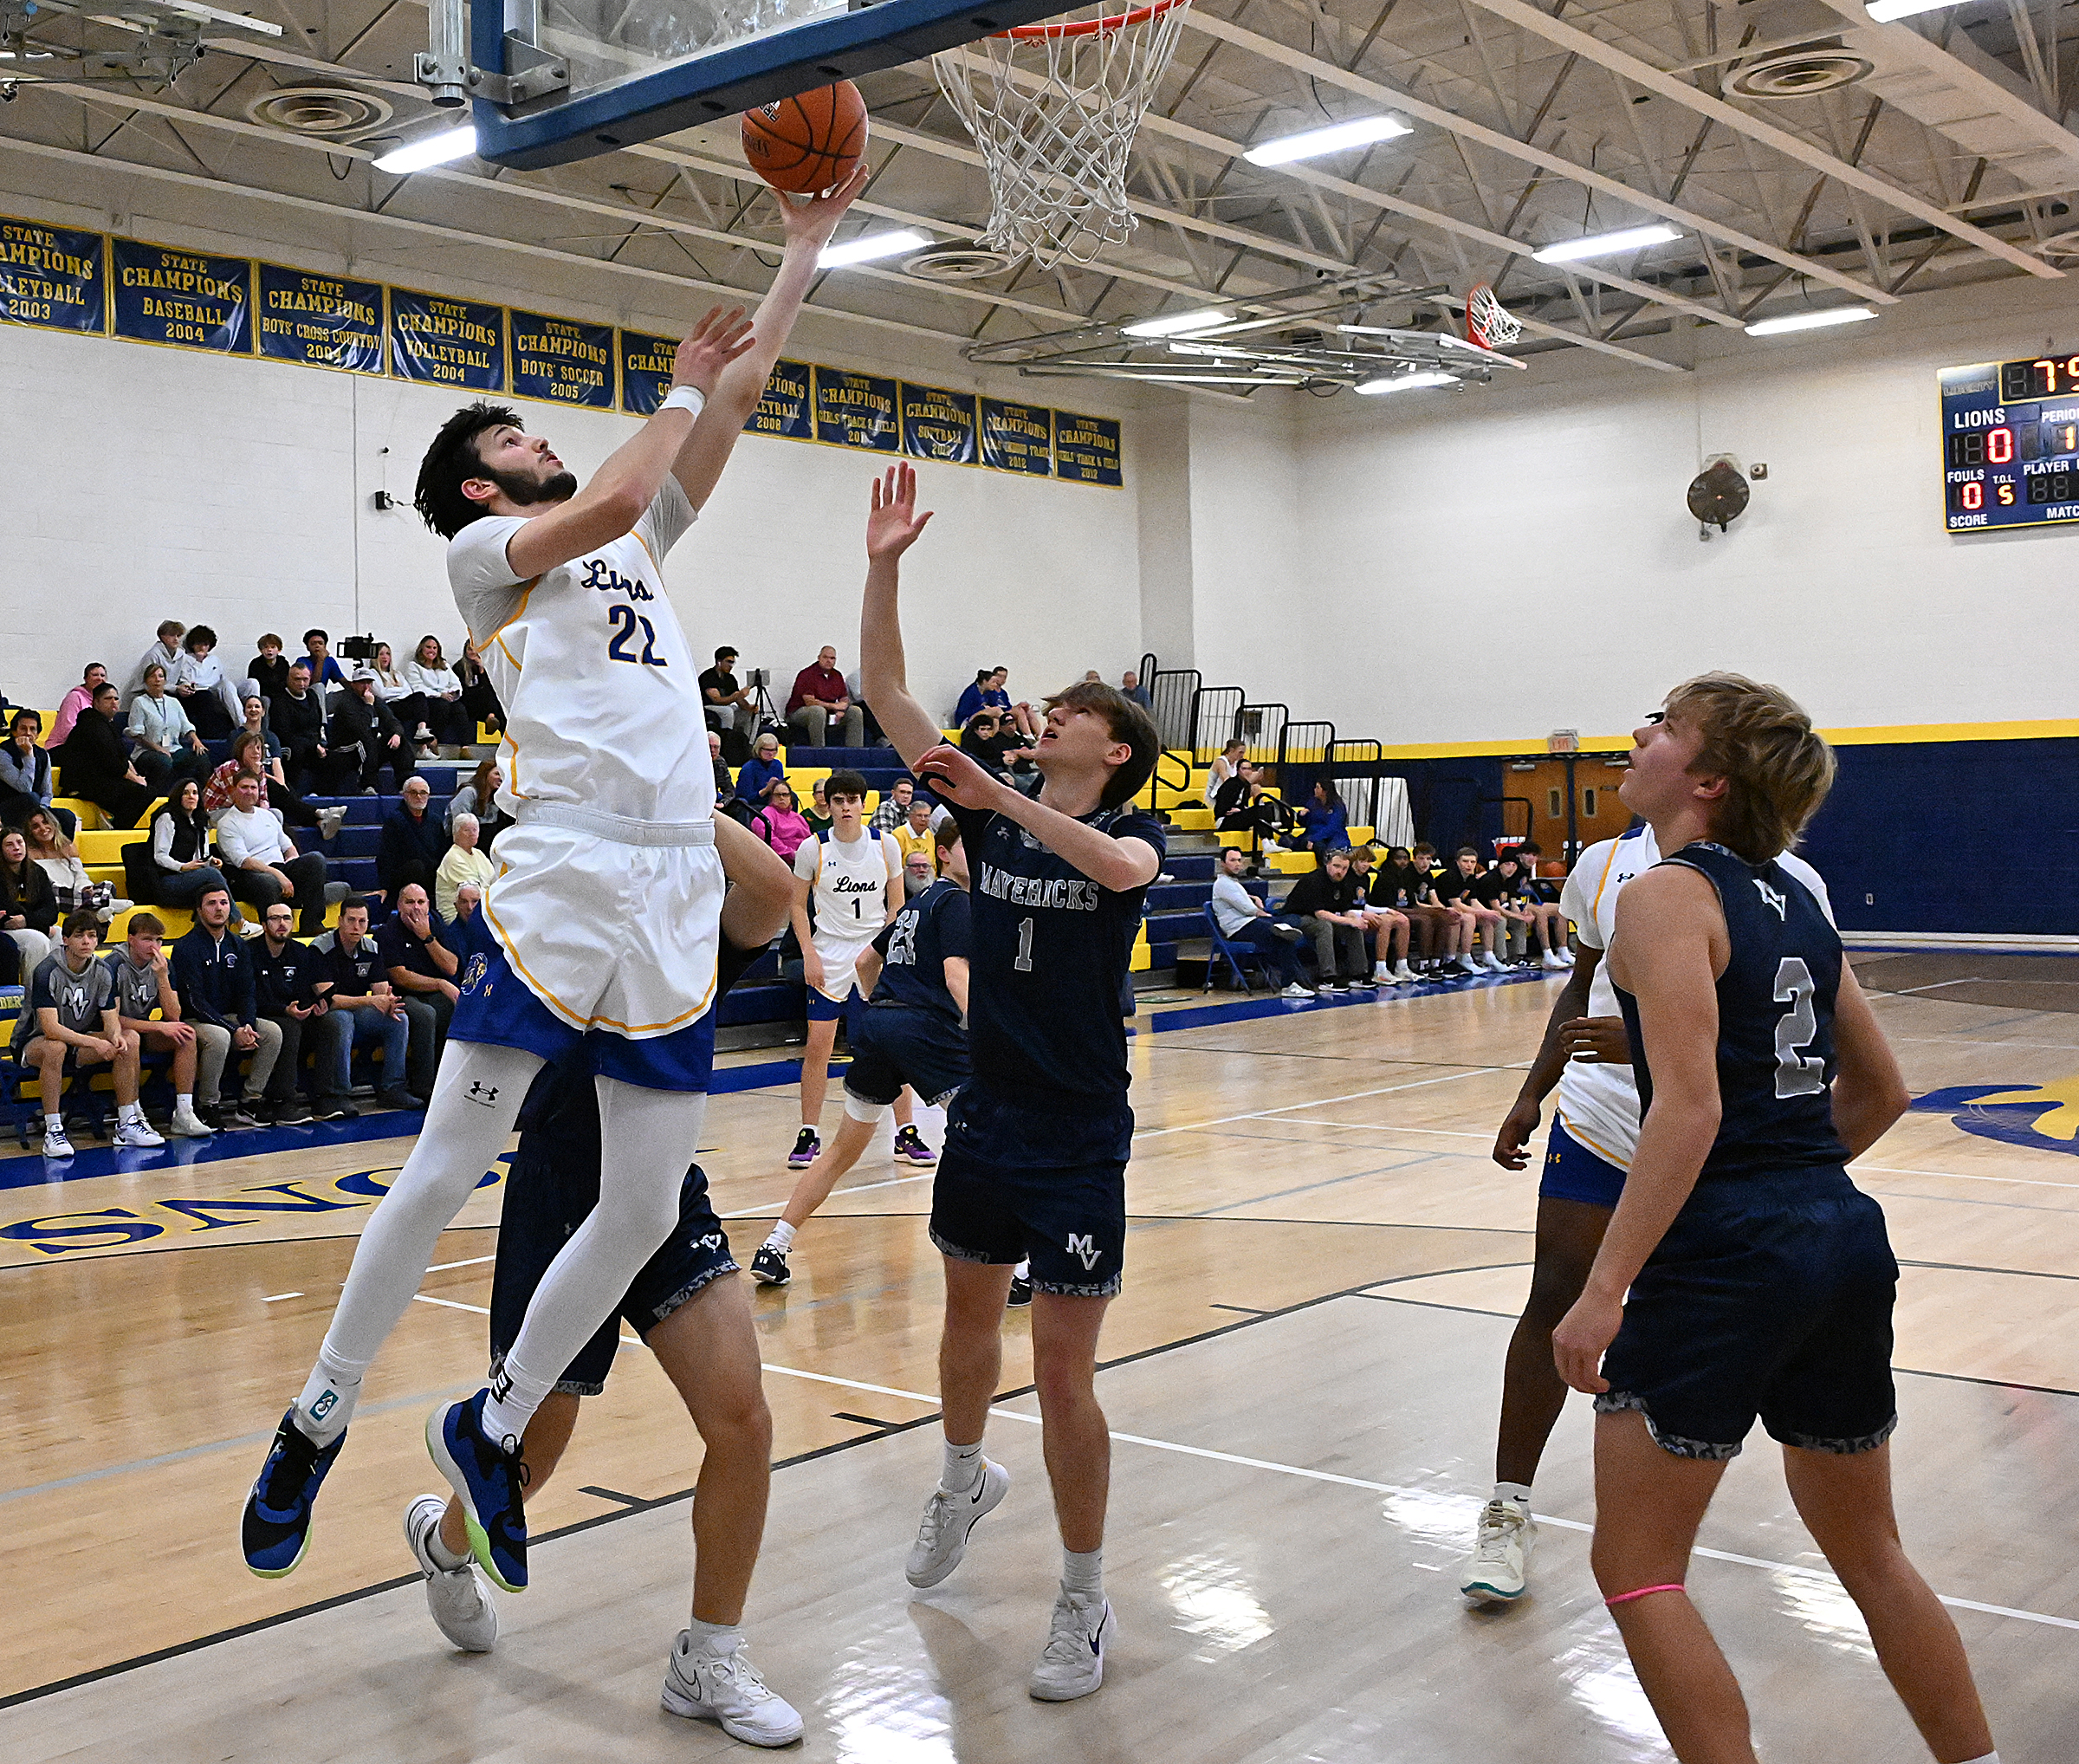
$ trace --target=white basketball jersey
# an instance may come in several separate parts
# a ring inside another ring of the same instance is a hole
[[[1616,1167],[1628,1171],[1635,1150],[1641,1119],[1637,1091],[1631,1067],[1578,1060],[1565,1062],[1559,1082],[1556,1113],[1576,1139]],[[1564,885],[1561,905],[1585,946],[1607,953],[1614,932],[1617,899],[1625,884],[1661,861],[1652,827],[1643,825],[1622,837],[1594,844],[1582,853]],[[1621,1015],[1605,953],[1591,978],[1587,1015],[1614,1018]],[[1830,922],[1833,917],[1825,884],[1805,860],[1786,852],[1777,860],[1810,889]]]
[[[506,710],[499,806],[516,816],[527,802],[568,804],[646,822],[702,822],[712,820],[715,786],[695,660],[665,593],[660,561],[696,516],[677,481],[669,477],[632,532],[525,582],[515,577],[506,557],[506,544],[526,523],[517,516],[483,516],[449,542],[448,568],[456,602]]]
[[[819,945],[828,939],[865,943],[878,935],[887,920],[887,889],[891,879],[900,875],[900,859],[893,841],[876,829],[865,828],[858,840],[846,846],[827,829],[796,850],[795,875],[812,882],[814,937]]]

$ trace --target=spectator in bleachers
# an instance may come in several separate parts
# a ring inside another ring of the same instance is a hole
[[[1419,978],[1409,964],[1411,919],[1397,905],[1397,876],[1389,877],[1382,867],[1375,868],[1376,854],[1370,845],[1353,845],[1350,853],[1350,872],[1358,886],[1357,909],[1374,942],[1375,963],[1374,978],[1383,985],[1412,983]]]
[[[212,824],[202,804],[201,786],[191,777],[182,780],[151,820],[151,845],[156,903],[171,906],[191,906],[204,892],[229,886],[227,879],[212,858]],[[241,918],[234,905],[230,915],[235,921]]]
[[[382,1056],[377,1103],[385,1108],[413,1109],[420,1104],[405,1086],[410,1027],[404,1003],[381,970],[379,947],[368,935],[368,906],[364,898],[351,894],[341,903],[337,929],[317,937],[310,947],[330,1012],[338,1014],[347,1026],[339,1042],[334,1071],[327,1093],[344,1099],[351,1090],[351,1053],[355,1043],[379,1043]]]
[[[285,901],[267,908],[262,937],[248,945],[255,965],[256,1017],[271,1022],[281,1034],[281,1047],[263,1099],[279,1125],[356,1118],[358,1113],[344,1098],[330,1093],[337,1075],[340,1040],[348,1032],[345,1021],[332,1013],[316,988],[322,971],[308,946],[292,937],[293,912]],[[301,1095],[303,1055],[307,1047],[313,1056],[309,1101]]]
[[[779,757],[780,745],[777,736],[767,732],[758,736],[753,755],[743,762],[735,777],[735,794],[755,808],[763,801],[768,786],[776,780],[785,780],[785,766]]]
[[[139,1105],[139,1054],[138,1041],[120,1026],[112,974],[94,958],[100,933],[99,922],[90,911],[74,911],[64,918],[61,946],[42,962],[28,981],[14,1041],[16,1061],[36,1080],[45,1119],[44,1158],[66,1158],[74,1155],[63,1128],[62,1104],[64,1065],[71,1059],[82,1089],[91,1081],[90,1067],[106,1064],[112,1069],[119,1109],[118,1146],[158,1147],[165,1142],[146,1122]]]
[[[450,799],[447,813],[451,838],[457,819],[464,812],[475,814],[479,823],[478,841],[480,847],[489,853],[497,836],[513,820],[498,807],[495,798],[505,780],[496,760],[486,759],[478,764],[469,783],[461,787]]]
[[[1274,844],[1296,824],[1292,809],[1265,787],[1262,769],[1244,758],[1237,761],[1234,774],[1223,783],[1215,807],[1217,829],[1226,833],[1246,832],[1251,835],[1250,853],[1253,858],[1267,845]],[[1254,873],[1259,866],[1252,861],[1249,873]]]
[[[116,896],[112,885],[93,881],[71,839],[62,831],[54,810],[40,808],[29,814],[23,827],[29,858],[42,869],[49,884],[60,919],[80,909],[94,911],[104,924],[133,904]]]
[[[812,782],[810,800],[802,806],[802,812],[813,835],[819,835],[829,828],[834,820],[827,800],[826,778],[818,778]]]
[[[182,655],[169,676],[168,687],[182,703],[193,725],[207,740],[223,739],[233,732],[242,722],[243,697],[248,690],[256,690],[251,682],[233,683],[213,652],[217,640],[214,630],[204,624],[189,629],[182,641]]]
[[[812,836],[807,820],[802,816],[790,785],[783,775],[767,786],[763,805],[753,814],[749,827],[781,858],[791,862],[798,848]]]
[[[114,827],[133,827],[152,800],[152,792],[131,760],[117,721],[120,695],[114,685],[106,682],[96,691],[90,706],[79,718],[58,758],[65,794],[93,801],[103,810]]]
[[[357,755],[361,794],[378,794],[377,781],[383,766],[389,766],[400,794],[414,760],[398,721],[376,696],[373,671],[357,665],[347,684],[334,691],[327,702],[333,745],[339,754],[352,750]]]
[[[922,853],[913,853],[903,861],[903,881],[905,901],[926,891],[937,879],[936,868],[936,851],[928,856]]]
[[[132,743],[131,763],[154,792],[165,789],[172,779],[201,776],[210,769],[209,756],[179,699],[166,692],[166,670],[156,664],[146,669],[144,689],[132,703],[126,732]]]
[[[444,920],[452,921],[456,918],[457,892],[468,885],[481,891],[488,888],[496,870],[479,844],[481,824],[478,816],[465,810],[453,818],[450,829],[452,843],[443,855],[435,873],[434,895],[436,910]]]
[[[422,1105],[431,1094],[437,1063],[459,995],[460,954],[445,941],[450,935],[445,925],[432,915],[429,891],[416,882],[405,885],[396,898],[396,911],[377,935],[378,957],[395,994],[403,1001],[407,1023],[407,1087]]]
[[[216,834],[229,885],[239,899],[264,908],[278,900],[288,900],[297,907],[299,933],[308,938],[324,931],[326,871],[322,856],[301,854],[288,837],[278,812],[260,806],[261,780],[249,775],[238,777],[233,785],[233,805],[216,822]]]
[[[1284,911],[1293,917],[1314,944],[1318,983],[1322,989],[1370,989],[1373,964],[1366,943],[1363,922],[1357,906],[1358,888],[1350,875],[1347,849],[1331,849],[1322,853],[1316,869],[1299,877],[1284,903]]]
[[[1012,701],[998,675],[1007,674],[1007,670],[991,667],[979,670],[973,682],[963,690],[953,712],[955,723],[963,725],[980,710],[992,708],[1001,712],[1009,712]]]
[[[269,632],[260,638],[256,645],[258,653],[249,661],[247,672],[262,697],[271,699],[286,690],[291,663],[283,656],[283,641],[278,634]]]
[[[304,632],[302,639],[314,688],[322,693],[331,687],[346,685],[348,678],[339,661],[330,653],[328,633],[322,629],[314,628]]]
[[[421,742],[415,735],[419,727],[420,702],[396,665],[391,645],[379,641],[366,668],[374,677],[374,695],[378,702],[386,707],[398,725],[415,758],[429,757],[430,742]]]
[[[1239,737],[1226,742],[1221,753],[1215,756],[1208,769],[1203,796],[1208,806],[1218,814],[1221,788],[1236,775],[1247,752],[1247,743]]]
[[[265,1093],[282,1045],[278,1025],[256,1015],[256,964],[243,939],[229,931],[231,896],[221,888],[201,894],[195,905],[196,925],[173,945],[172,966],[186,1020],[197,1025],[211,1024],[225,1032],[223,1040],[205,1039],[198,1060],[197,1093],[200,1118],[217,1131],[261,1125],[266,1118]],[[251,1055],[240,1099],[225,1106],[223,1096],[227,1066],[247,1053]]]
[[[1137,673],[1131,669],[1123,672],[1120,690],[1123,696],[1152,715],[1153,708],[1151,697],[1147,689],[1141,684]]]
[[[911,857],[922,853],[929,865],[931,876],[936,878],[938,871],[938,853],[934,828],[934,802],[928,794],[912,794],[904,820],[890,831],[906,864]]]
[[[330,724],[321,691],[313,688],[308,665],[301,659],[292,662],[283,693],[269,699],[269,723],[272,733],[283,749],[283,769],[289,785],[301,792],[323,794],[340,789],[358,763],[358,750],[336,755],[332,749]]]
[[[756,732],[758,721],[755,689],[741,684],[734,671],[739,652],[726,645],[715,652],[714,665],[698,677],[697,684],[703,696],[704,714],[709,728],[723,736],[725,749],[733,749],[737,755],[748,755],[751,740]]]
[[[120,699],[124,710],[143,689],[145,669],[155,663],[165,668],[170,680],[175,678],[182,653],[181,642],[187,628],[180,620],[166,619],[159,626],[156,642],[146,650],[121,683]]]
[[[1271,911],[1242,885],[1247,855],[1238,847],[1223,849],[1214,879],[1210,904],[1223,938],[1257,950],[1275,963],[1285,997],[1312,996],[1314,989],[1305,983],[1299,958],[1299,945],[1307,933],[1299,923]]]
[[[101,663],[88,663],[83,672],[81,682],[69,690],[60,702],[49,734],[49,746],[55,748],[62,745],[81,712],[90,704],[94,691],[107,678],[107,669]]]
[[[462,702],[470,721],[469,743],[474,743],[476,734],[476,724],[481,724],[495,735],[504,730],[504,717],[502,704],[473,643],[465,639],[461,655],[454,668],[462,687]]]
[[[499,948],[483,909],[483,888],[472,883],[458,887],[455,898],[455,913],[449,922],[458,951],[466,964],[469,956],[481,953],[489,957]]]
[[[726,803],[735,801],[732,773],[724,758],[721,735],[710,729],[708,732],[709,760],[716,775],[716,807],[719,812]]]
[[[340,804],[316,809],[285,781],[279,746],[264,729],[262,701],[256,697],[246,700],[247,726],[232,740],[231,757],[212,771],[203,786],[203,808],[214,819],[233,805],[233,788],[239,775],[250,775],[260,780],[260,805],[275,809],[288,825],[315,827],[321,840],[334,838],[346,812]]]
[[[386,898],[394,905],[406,886],[416,884],[431,894],[435,877],[450,841],[442,820],[429,814],[431,790],[426,780],[414,774],[405,781],[399,805],[384,820],[376,861],[379,882]]]
[[[1020,736],[1003,723],[1000,711],[987,708],[968,719],[962,730],[959,743],[960,749],[1002,781],[1011,782],[1017,767],[1031,763],[1025,758],[1026,744]]]
[[[1331,850],[1347,850],[1350,846],[1347,811],[1333,783],[1326,779],[1316,779],[1307,801],[1299,810],[1299,828],[1283,837],[1283,843],[1291,849],[1312,849],[1318,857]]]
[[[911,805],[916,794],[914,781],[907,776],[897,778],[875,809],[869,823],[871,827],[884,833],[892,833],[907,820]]]
[[[113,983],[114,1002],[121,1028],[138,1041],[141,1053],[163,1050],[171,1054],[169,1077],[176,1099],[168,1130],[171,1138],[211,1138],[216,1131],[198,1117],[195,1104],[198,1058],[206,1047],[213,1053],[213,1068],[220,1076],[229,1044],[229,1032],[214,1024],[185,1022],[164,945],[165,925],[154,914],[140,911],[130,916],[124,941],[104,958]]]
[[[462,681],[447,663],[437,637],[429,634],[422,637],[402,671],[405,683],[420,703],[414,731],[422,727],[434,744],[460,749],[474,742],[474,732],[469,713],[463,704]]]
[[[836,670],[837,652],[827,645],[819,651],[816,662],[799,671],[785,710],[788,728],[800,730],[804,745],[859,747],[864,740],[863,711],[851,698],[843,675]],[[839,739],[834,743],[828,739],[832,723],[839,724]]]
[[[36,966],[50,953],[59,909],[46,871],[29,859],[26,839],[19,827],[0,827],[0,928],[16,945],[20,957],[20,970],[25,983]]]
[[[39,807],[56,818],[68,837],[77,829],[77,818],[71,811],[55,806],[55,777],[49,751],[38,744],[42,718],[34,709],[18,708],[10,716],[8,741],[0,744],[0,822],[19,826]]]

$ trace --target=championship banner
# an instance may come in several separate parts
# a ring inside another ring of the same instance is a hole
[[[1054,413],[1054,438],[1056,476],[1062,481],[1114,487],[1123,487],[1121,425],[1117,421],[1057,410]]]
[[[392,376],[458,390],[497,392],[505,390],[505,310],[501,307],[394,288],[391,289],[391,370]]]
[[[900,445],[896,380],[817,366],[813,370],[815,440],[871,451],[897,451]]]
[[[918,459],[966,464],[978,463],[977,403],[975,394],[902,383],[899,391],[902,445],[903,452]]]
[[[980,446],[981,464],[997,470],[1033,476],[1051,476],[1052,471],[1052,412],[1045,407],[1007,403],[984,397],[980,401],[981,422]]]
[[[811,411],[811,366],[783,360],[777,362],[759,401],[745,426],[746,432],[801,440],[813,439],[813,424]]]
[[[511,392],[517,396],[586,408],[610,410],[615,409],[615,343],[612,328],[510,309]]]
[[[262,263],[258,265],[259,289],[257,341],[260,354],[268,359],[377,375],[383,373],[383,290],[379,284],[320,275]]]
[[[670,338],[622,330],[616,333],[621,381],[621,407],[629,413],[645,417],[655,412],[669,391],[675,361],[677,340]]]
[[[253,352],[251,315],[252,263],[116,237],[110,240],[113,265],[112,285],[114,334],[134,340],[232,354],[249,354]]]
[[[29,326],[104,335],[107,327],[103,236],[0,217],[0,319]]]

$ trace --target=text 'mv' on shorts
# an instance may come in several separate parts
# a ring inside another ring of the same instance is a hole
[[[854,1054],[843,1080],[848,1093],[871,1104],[892,1106],[907,1083],[928,1106],[942,1106],[972,1076],[966,1037],[958,1023],[940,1012],[897,1004],[882,1004],[864,1008],[849,1027]]]

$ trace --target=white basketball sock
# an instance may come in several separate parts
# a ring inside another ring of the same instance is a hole
[[[961,1445],[949,1440],[944,1443],[944,1454],[940,1486],[942,1491],[950,1495],[966,1494],[973,1488],[983,1474],[982,1441],[978,1440],[971,1444]]]
[[[355,1407],[366,1366],[342,1364],[325,1347],[321,1348],[318,1362],[295,1404],[294,1412],[297,1428],[321,1445],[328,1444],[347,1428]]]
[[[783,1255],[791,1246],[796,1234],[796,1228],[782,1220],[775,1225],[765,1242]]]
[[[1102,1550],[1101,1547],[1091,1552],[1078,1553],[1064,1549],[1061,1586],[1065,1592],[1084,1599],[1094,1599],[1102,1596]]]
[[[1514,1503],[1529,1508],[1532,1500],[1532,1489],[1530,1485],[1498,1481],[1494,1487],[1493,1500]]]

